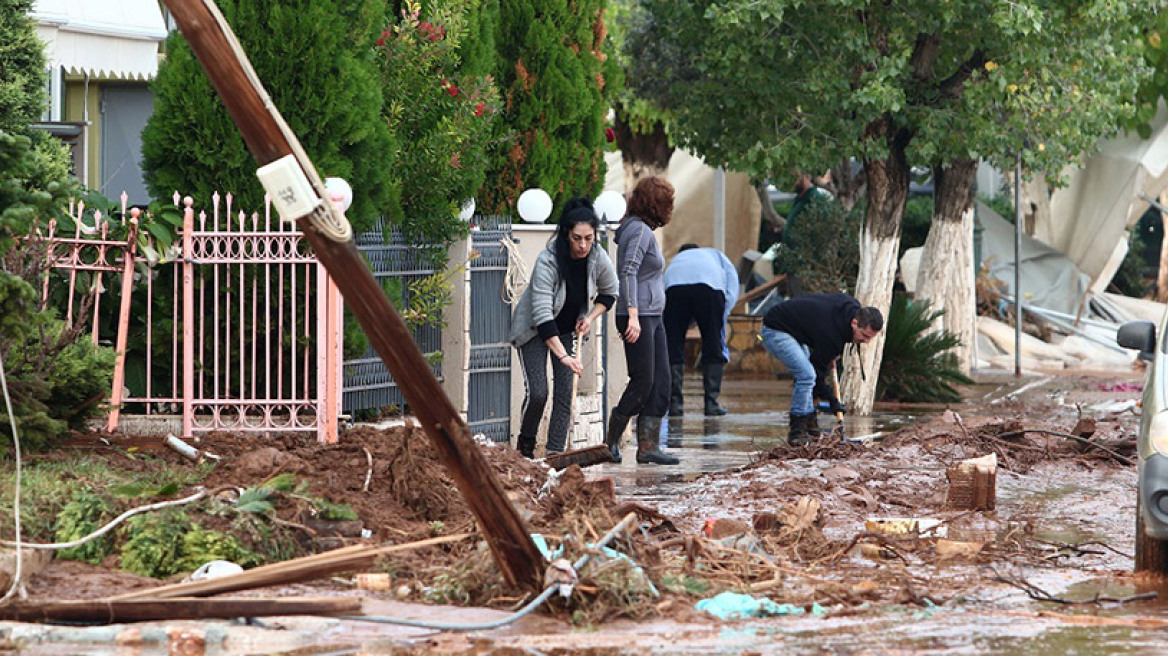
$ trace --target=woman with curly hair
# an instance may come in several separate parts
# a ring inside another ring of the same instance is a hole
[[[604,249],[595,244],[600,225],[591,201],[586,198],[574,198],[567,203],[560,217],[555,235],[536,260],[529,284],[516,306],[509,339],[517,348],[524,375],[526,392],[516,449],[527,458],[534,457],[538,429],[548,398],[547,364],[549,352],[553,356],[554,395],[545,451],[550,454],[564,451],[571,417],[573,378],[583,373],[583,364],[574,349],[574,336],[590,333],[593,322],[614,305],[618,287],[614,265]]]
[[[605,441],[615,462],[620,462],[619,442],[633,415],[637,415],[637,462],[676,465],[679,458],[661,452],[659,445],[660,428],[668,407],[670,391],[670,373],[666,337],[662,316],[666,299],[663,281],[664,259],[652,231],[667,224],[672,216],[674,189],[668,181],[659,177],[647,177],[637,184],[629,200],[627,214],[614,236],[618,245],[617,266],[620,293],[616,309],[616,327],[623,340],[630,381],[610,417]]]

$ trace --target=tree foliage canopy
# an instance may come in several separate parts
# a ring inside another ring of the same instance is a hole
[[[381,117],[382,99],[372,47],[381,13],[375,0],[219,0],[218,4],[274,102],[322,175],[346,178],[355,190],[350,216],[357,228],[366,224],[388,209],[391,193],[385,168],[390,144],[387,127]],[[166,199],[176,190],[207,204],[213,191],[235,193],[237,207],[253,212],[262,208],[263,190],[254,174],[257,167],[237,129],[181,33],[174,31],[167,41],[167,55],[152,86],[155,96],[154,112],[142,134],[144,177],[153,196]]]
[[[1168,97],[1168,12],[1161,11],[1145,31],[1144,36],[1146,43],[1144,50],[1146,64],[1152,69],[1151,75],[1145,78],[1139,89],[1136,114],[1122,124],[1125,128],[1133,129],[1146,139],[1151,133],[1151,122],[1155,115],[1161,102]]]
[[[889,143],[871,128],[882,120],[906,135],[909,162],[925,164],[978,158],[1009,162],[1023,145],[1028,167],[1056,171],[1115,127],[1117,116],[1132,116],[1134,91],[1144,75],[1142,25],[1161,2],[1144,0],[1023,0],[1007,3],[990,0],[947,1],[925,0],[837,0],[809,5],[800,0],[702,0],[680,3],[669,0],[642,0],[633,15],[628,42],[634,66],[628,77],[637,92],[675,115],[680,140],[710,160],[760,176],[793,169],[817,170],[846,156],[875,161],[886,156]]]

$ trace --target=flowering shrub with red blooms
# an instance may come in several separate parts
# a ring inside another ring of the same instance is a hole
[[[465,11],[446,6],[445,12],[422,17],[418,2],[406,2],[400,18],[386,28],[377,42],[385,104],[383,112],[397,145],[387,168],[394,177],[399,194],[400,213],[395,217],[409,230],[415,230],[429,242],[440,246],[458,234],[464,224],[456,218],[462,201],[474,195],[485,178],[488,142],[502,105],[492,78],[462,75],[458,52],[459,39],[463,33]]]

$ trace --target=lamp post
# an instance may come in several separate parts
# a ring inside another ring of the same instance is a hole
[[[1022,223],[1023,219],[1021,202],[1022,184],[1022,150],[1018,151],[1015,172],[1015,232],[1014,257],[1015,263],[1014,274],[1015,316],[1015,377],[1021,377],[1022,369],[1021,363],[1022,339],[1021,275],[1020,271],[1021,265]]]

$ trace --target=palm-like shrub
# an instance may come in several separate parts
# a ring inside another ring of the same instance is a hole
[[[944,312],[932,310],[929,302],[920,300],[910,303],[904,295],[896,295],[893,299],[886,327],[886,338],[877,387],[876,397],[881,400],[908,402],[929,402],[956,403],[962,398],[955,386],[971,384],[972,380],[962,372],[951,349],[959,343],[957,336],[947,331],[931,331],[932,323]]]

